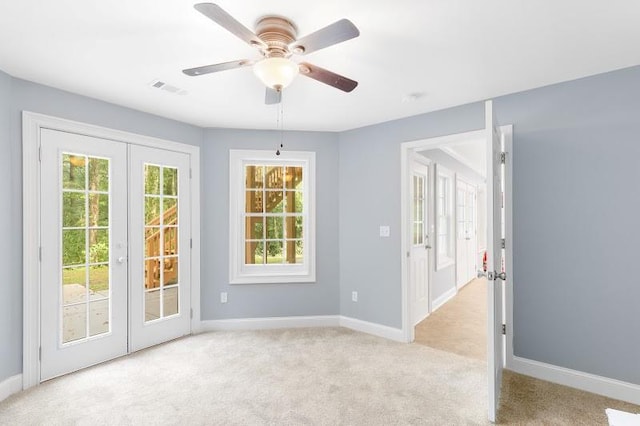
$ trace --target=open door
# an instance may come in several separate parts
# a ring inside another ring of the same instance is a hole
[[[501,388],[502,372],[504,364],[503,339],[502,327],[503,321],[503,283],[505,279],[505,274],[502,270],[502,228],[502,199],[503,195],[502,186],[502,162],[502,139],[499,129],[495,123],[492,101],[490,100],[485,102],[485,109],[487,148],[487,213],[487,261],[488,271],[486,271],[488,294],[488,333],[487,337],[488,347],[487,357],[488,363],[488,417],[491,422],[496,422]],[[479,272],[479,276],[485,273]]]

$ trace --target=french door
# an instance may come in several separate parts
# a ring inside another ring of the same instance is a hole
[[[40,380],[45,380],[120,356],[132,351],[189,333],[190,254],[189,249],[189,155],[148,148],[55,130],[41,129],[41,222],[40,343],[41,349]]]

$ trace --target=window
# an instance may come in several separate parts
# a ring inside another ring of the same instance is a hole
[[[230,280],[231,284],[256,283],[308,282],[315,281],[315,154],[311,152],[284,152],[277,157],[273,151],[258,151],[230,150]]]
[[[436,172],[436,233],[437,237],[436,246],[436,270],[438,270],[454,264],[453,255],[453,244],[452,237],[453,231],[452,204],[452,190],[453,174],[448,170],[440,165],[437,165]]]

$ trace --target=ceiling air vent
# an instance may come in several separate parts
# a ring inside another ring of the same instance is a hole
[[[175,94],[182,95],[186,95],[187,91],[178,87],[170,85],[165,82],[159,80],[155,80],[150,83],[151,87],[159,89]]]

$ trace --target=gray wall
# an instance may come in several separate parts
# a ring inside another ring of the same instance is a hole
[[[340,134],[340,309],[342,315],[397,328],[402,327],[401,308],[400,189],[400,144],[403,142],[481,129],[484,124],[484,104],[476,103],[345,132]],[[390,238],[379,238],[379,225],[390,225],[391,233]],[[351,293],[358,290],[358,302],[351,302]]]
[[[11,92],[11,77],[0,71],[0,147],[3,153],[0,157],[0,169],[2,178],[0,180],[0,199],[2,203],[0,207],[0,269],[3,275],[2,283],[0,287],[2,294],[0,298],[0,381],[21,371],[21,343],[22,339],[21,332],[22,319],[21,315],[22,293],[21,278],[21,258],[15,255],[19,250],[16,245],[16,233],[14,229],[21,222],[15,222],[14,217],[17,213],[11,202],[15,199],[16,187],[20,188],[20,180],[15,169],[15,162],[21,158],[20,148],[11,143],[10,124]]]
[[[638,272],[640,231],[640,66],[602,75],[499,98],[495,103],[501,123],[514,123],[513,183],[514,237],[514,355],[629,382],[640,384],[640,280]]]
[[[122,107],[18,79],[11,79],[0,72],[0,145],[5,155],[0,156],[0,170],[5,171],[0,183],[0,198],[3,202],[0,212],[0,229],[3,236],[0,240],[0,256],[4,280],[3,295],[0,300],[0,381],[22,371],[22,166],[22,125],[21,112],[25,110],[165,139],[200,146],[202,142],[203,130],[196,127]]]
[[[336,133],[306,132],[286,132],[284,139],[285,150],[316,151],[316,263],[316,283],[229,285],[229,149],[258,149],[275,151],[279,140],[279,133],[271,131],[231,130],[211,129],[206,131],[202,151],[203,177],[202,256],[202,316],[204,320],[219,319],[307,315],[331,315],[339,313],[338,295],[340,282],[339,275],[338,227],[338,138]],[[228,303],[220,304],[220,294],[223,290],[228,293]]]

